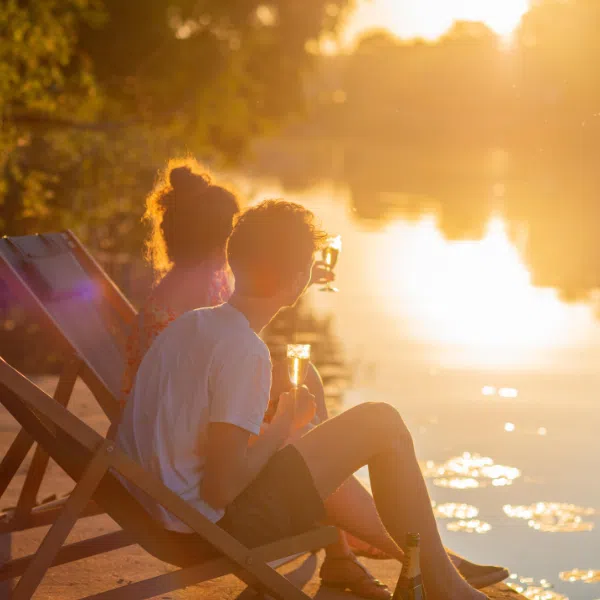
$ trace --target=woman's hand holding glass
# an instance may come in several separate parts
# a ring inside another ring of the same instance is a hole
[[[333,282],[335,279],[335,274],[327,264],[321,260],[317,260],[313,265],[311,275],[310,285],[319,284],[324,285]]]
[[[337,262],[342,246],[341,235],[328,237],[322,249],[322,263],[327,271],[328,270],[330,274],[330,278],[323,287],[319,288],[321,291],[334,292],[340,291],[337,288],[331,285],[333,278],[333,270]]]

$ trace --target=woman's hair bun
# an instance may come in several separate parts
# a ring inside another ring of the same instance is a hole
[[[234,217],[239,211],[239,204],[235,194],[225,188],[214,183],[210,175],[192,158],[171,160],[147,198],[144,218],[150,225],[151,230],[146,242],[146,253],[158,276],[162,277],[174,264],[196,264],[214,256],[215,250],[224,251],[227,240],[231,232]]]
[[[186,193],[200,192],[207,188],[210,184],[210,181],[202,175],[194,173],[189,166],[180,166],[171,170],[169,174],[169,182],[174,191]]]

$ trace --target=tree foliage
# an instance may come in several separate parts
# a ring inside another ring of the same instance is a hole
[[[208,159],[238,160],[251,139],[273,129],[289,116],[303,110],[303,79],[314,58],[307,50],[310,41],[335,30],[351,0],[274,0],[267,3],[253,0],[7,0],[0,5],[0,196],[3,203],[1,226],[4,232],[23,233],[42,228],[75,227],[85,236],[118,221],[121,236],[135,228],[142,206],[143,191],[150,185],[156,169],[168,155],[190,151]]]

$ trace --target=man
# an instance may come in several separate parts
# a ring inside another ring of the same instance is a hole
[[[267,201],[242,213],[228,243],[228,260],[236,280],[236,289],[228,304],[185,313],[159,335],[143,360],[116,439],[123,450],[194,507],[248,546],[255,546],[303,532],[328,516],[336,519],[336,511],[328,511],[326,505],[340,488],[358,485],[352,474],[367,463],[375,499],[368,497],[366,508],[386,528],[393,554],[400,558],[407,531],[420,532],[422,543],[422,571],[429,598],[486,598],[461,578],[442,545],[408,430],[395,409],[384,403],[369,403],[354,408],[306,432],[315,414],[315,399],[305,387],[281,394],[277,410],[269,426],[260,431],[269,396],[271,371],[269,352],[258,334],[282,307],[293,305],[308,286],[315,253],[324,235],[315,228],[313,214],[298,205],[281,201]],[[145,507],[170,530],[193,539],[195,535],[171,514],[146,498]],[[336,525],[358,534],[362,514],[337,519]]]

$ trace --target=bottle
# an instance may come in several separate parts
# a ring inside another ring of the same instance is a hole
[[[420,537],[418,533],[407,533],[405,556],[400,576],[393,596],[393,600],[424,600],[425,597],[422,584],[422,580],[420,568]]]

